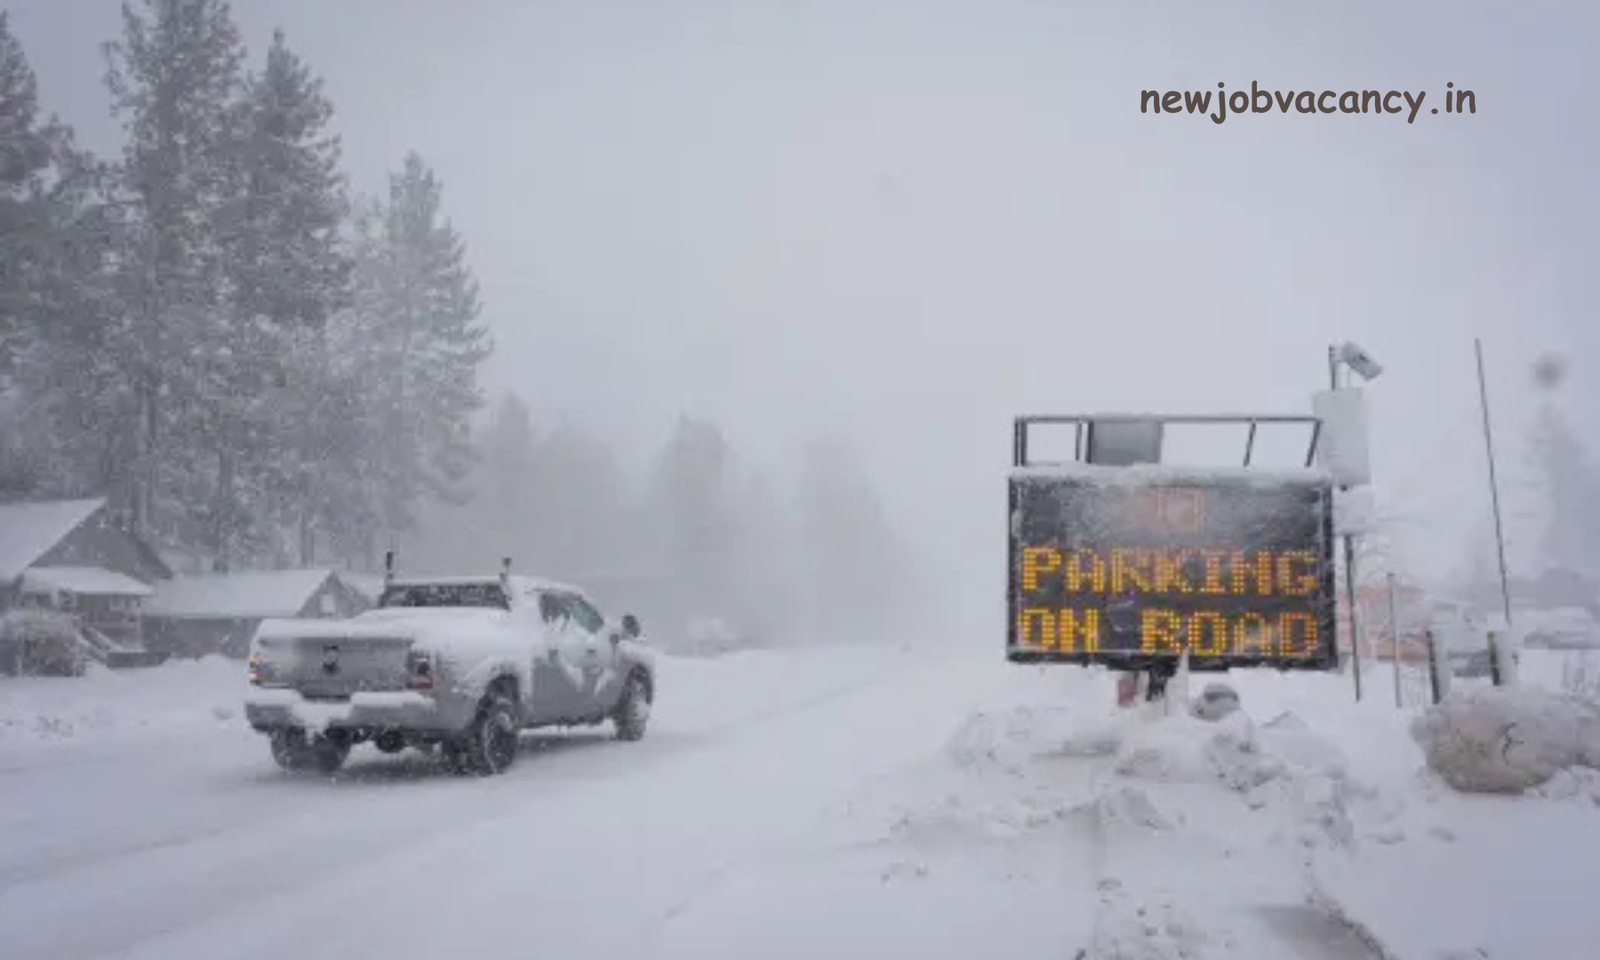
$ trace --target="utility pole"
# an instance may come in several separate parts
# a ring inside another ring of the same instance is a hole
[[[1496,468],[1481,338],[1475,338],[1474,342],[1485,445],[1497,548],[1498,565],[1504,614],[1507,630],[1511,627],[1512,615],[1501,511],[1496,472]]]

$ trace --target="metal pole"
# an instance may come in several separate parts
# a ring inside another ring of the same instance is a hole
[[[1512,616],[1504,541],[1489,409],[1481,339],[1475,337],[1474,344],[1475,348],[1483,427],[1486,449],[1492,506],[1494,515],[1499,571],[1503,604],[1503,610],[1508,630],[1511,626]]]
[[[1403,707],[1400,661],[1401,650],[1400,631],[1397,610],[1397,588],[1395,575],[1391,570],[1387,575],[1388,599],[1392,646],[1395,704],[1397,708]]]
[[[1443,672],[1443,662],[1440,658],[1437,639],[1434,630],[1430,627],[1425,630],[1425,640],[1427,647],[1431,701],[1435,704],[1441,703],[1445,693],[1445,681]]]
[[[1355,695],[1357,701],[1362,700],[1362,676],[1358,622],[1356,606],[1356,585],[1355,560],[1352,534],[1346,533],[1343,538],[1348,616]],[[1330,344],[1328,351],[1330,385],[1333,390],[1339,389],[1338,378],[1339,361],[1337,347]],[[1340,486],[1341,492],[1349,490],[1347,486]]]

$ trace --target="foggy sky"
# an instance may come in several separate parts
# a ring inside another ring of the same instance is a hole
[[[1569,353],[1568,409],[1595,410],[1598,333],[1588,314],[1600,208],[1592,173],[1600,7],[1552,2],[1398,4],[966,2],[668,3],[235,0],[255,58],[277,24],[326,81],[356,186],[373,190],[411,147],[438,169],[449,214],[464,234],[497,345],[488,387],[518,389],[544,423],[563,416],[602,435],[632,464],[653,454],[679,412],[713,416],[760,465],[781,470],[810,431],[843,430],[862,446],[897,518],[973,601],[977,628],[998,627],[1003,594],[1004,490],[1013,414],[1095,410],[1310,412],[1310,393],[1325,386],[1327,343],[1355,338],[1388,367],[1368,391],[1375,470],[1407,564],[1428,575],[1462,566],[1475,526],[1490,520],[1470,338],[1484,336],[1506,479],[1514,488],[1535,396],[1528,367],[1545,350]],[[40,75],[42,98],[102,151],[121,143],[107,112],[99,45],[118,32],[117,5],[103,0],[12,0],[13,24]],[[1402,116],[1232,115],[1220,126],[1198,116],[1139,115],[1141,89],[1247,89],[1253,80],[1271,90],[1427,90],[1428,101],[1413,125]],[[1477,115],[1433,115],[1448,82],[1476,91]],[[1534,531],[1524,520],[1513,526],[1513,562],[1526,557]]]

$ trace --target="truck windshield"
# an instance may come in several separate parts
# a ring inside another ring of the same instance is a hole
[[[379,607],[480,607],[509,609],[509,601],[501,586],[492,582],[479,583],[394,585],[386,589],[380,600]]]

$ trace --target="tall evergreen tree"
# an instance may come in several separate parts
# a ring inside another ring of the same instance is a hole
[[[36,78],[19,41],[10,30],[7,12],[0,10],[0,386],[4,386],[24,335],[24,325],[39,296],[39,262],[50,239],[37,207],[39,182],[52,163],[51,143],[40,123]]]
[[[119,307],[109,283],[110,252],[120,229],[117,207],[107,202],[105,168],[74,144],[71,131],[56,120],[40,121],[36,81],[20,45],[0,11],[0,397],[8,411],[6,484],[8,495],[74,495],[101,491],[115,470],[113,439],[127,420],[115,336]]]
[[[107,45],[107,84],[127,137],[121,165],[121,185],[134,214],[120,259],[122,290],[132,324],[119,359],[127,368],[135,411],[127,461],[131,469],[128,497],[137,525],[171,536],[214,539],[236,525],[231,503],[214,492],[230,483],[227,461],[216,458],[227,420],[218,413],[219,399],[233,389],[228,377],[235,369],[228,327],[224,263],[226,238],[219,229],[233,213],[227,206],[236,196],[238,98],[242,81],[243,46],[226,0],[142,0],[124,4],[122,38]]]
[[[463,481],[473,458],[469,419],[484,403],[477,380],[478,367],[493,349],[487,331],[479,322],[478,287],[465,260],[464,244],[453,226],[441,213],[441,184],[415,152],[391,178],[387,202],[362,227],[357,253],[354,305],[343,333],[355,375],[368,399],[374,446],[370,476],[381,538],[392,540],[415,527],[417,507],[429,499],[459,500],[464,494]]]
[[[274,525],[292,530],[293,554],[303,566],[315,562],[316,530],[336,502],[349,501],[347,446],[336,444],[342,425],[324,419],[339,416],[344,403],[330,393],[340,391],[326,355],[326,324],[348,301],[352,262],[339,230],[349,207],[340,162],[340,140],[329,130],[334,111],[308,67],[289,49],[281,31],[275,34],[262,71],[247,80],[239,110],[232,202],[223,217],[235,336],[230,402],[224,404],[225,426],[221,455],[238,460],[242,477],[219,495],[238,502],[237,520],[257,529]]]
[[[268,50],[263,70],[247,79],[240,108],[236,202],[225,219],[230,231],[229,269],[235,310],[243,317],[265,316],[278,326],[322,329],[330,316],[347,302],[351,259],[339,232],[349,209],[341,163],[341,140],[329,129],[335,112],[324,94],[322,82],[288,46],[282,31],[277,31]]]

